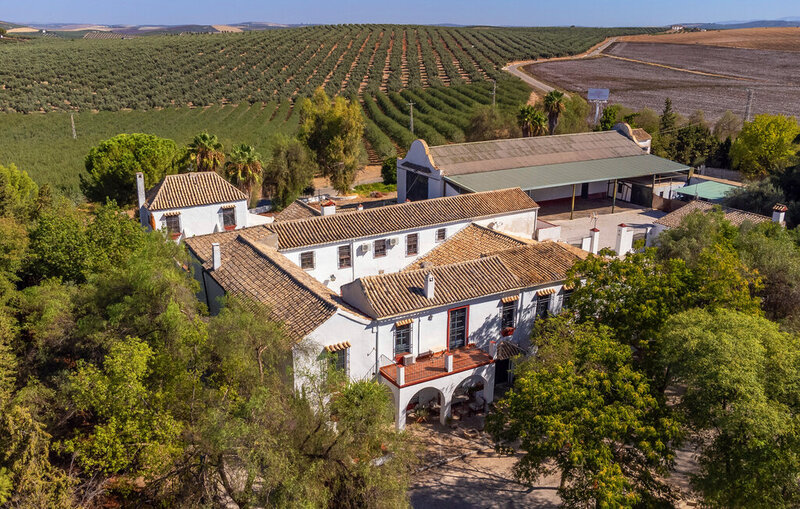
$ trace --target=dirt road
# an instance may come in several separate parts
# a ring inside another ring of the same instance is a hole
[[[549,59],[532,60],[515,62],[509,63],[503,70],[523,80],[536,90],[546,93],[556,89],[553,87],[540,81],[522,70],[521,68],[528,65],[538,63],[566,60],[572,60],[593,57],[598,55],[618,39],[616,37],[612,37],[594,46],[585,52],[580,54],[567,57],[557,57]]]

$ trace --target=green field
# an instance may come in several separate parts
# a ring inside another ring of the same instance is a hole
[[[22,43],[0,45],[0,111],[29,112],[57,110],[115,110],[249,102],[258,103],[306,96],[322,84],[329,95],[384,91],[478,82],[497,77],[508,61],[576,54],[612,35],[652,32],[657,29],[626,28],[457,28],[393,25],[329,25],[227,34],[202,34],[146,37],[122,40],[38,38]]]
[[[48,183],[71,196],[79,197],[78,180],[86,153],[97,143],[120,133],[143,132],[169,138],[186,145],[196,133],[206,130],[218,136],[228,150],[235,143],[250,143],[267,159],[275,133],[295,133],[298,118],[293,104],[322,85],[330,95],[342,94],[360,102],[366,119],[365,142],[372,163],[392,154],[403,154],[417,136],[432,145],[464,141],[464,128],[477,107],[492,104],[492,79],[497,80],[497,108],[511,113],[527,101],[530,91],[525,84],[499,70],[509,61],[580,53],[610,35],[651,32],[657,29],[439,27],[398,25],[331,25],[227,34],[157,36],[124,40],[63,40],[42,38],[0,46],[0,145],[0,164],[16,163],[41,183]],[[414,134],[409,129],[409,102],[414,102]],[[72,138],[70,112],[75,118],[77,139]]]

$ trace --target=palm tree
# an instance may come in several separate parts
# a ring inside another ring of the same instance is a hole
[[[517,115],[518,123],[522,131],[523,137],[527,137],[531,136],[531,121],[533,116],[536,112],[535,108],[531,105],[523,105],[520,109]]]
[[[538,110],[534,110],[529,122],[530,136],[542,136],[547,134],[548,130],[548,119],[546,115],[542,112]]]
[[[197,171],[216,171],[223,165],[225,157],[223,150],[223,146],[219,141],[216,135],[212,135],[205,131],[194,137],[193,141],[188,145],[189,153]]]
[[[253,187],[257,186],[261,182],[262,174],[262,164],[260,160],[261,156],[256,151],[254,147],[245,144],[241,144],[234,147],[228,156],[228,160],[225,165],[225,171],[226,177],[231,183],[251,197]]]
[[[552,90],[545,95],[544,100],[544,109],[548,115],[549,125],[549,130],[551,135],[554,134],[560,115],[565,109],[564,96],[563,92],[556,90]]]

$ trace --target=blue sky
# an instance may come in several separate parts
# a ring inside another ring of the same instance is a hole
[[[352,0],[53,0],[0,0],[0,20],[19,22],[61,22],[119,24],[212,24],[248,21],[265,21],[281,23],[441,23],[538,26],[547,25],[626,26],[663,25],[676,22],[701,22],[760,19],[774,19],[800,16],[800,4],[795,0],[666,0],[649,2],[645,0],[407,0],[400,1]]]

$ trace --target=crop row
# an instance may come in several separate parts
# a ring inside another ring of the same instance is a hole
[[[536,28],[460,28],[390,25],[328,25],[238,33],[182,36],[156,36],[121,40],[109,39],[64,40],[39,38],[25,43],[0,45],[0,111],[100,110],[147,109],[186,105],[257,103],[307,96],[322,84],[330,94],[375,93],[413,88],[471,83],[499,76],[499,69],[509,61],[556,56],[580,52],[608,36],[642,32],[648,29]]]

